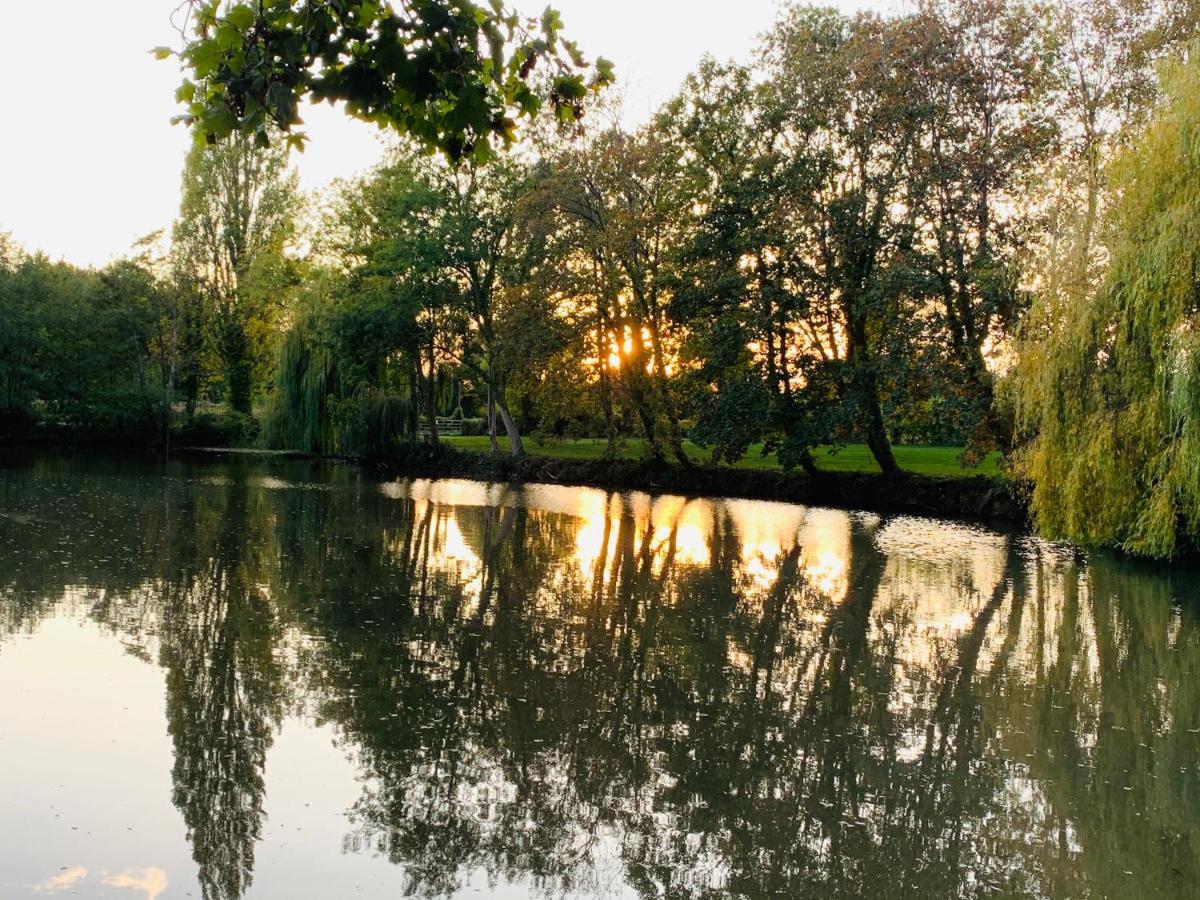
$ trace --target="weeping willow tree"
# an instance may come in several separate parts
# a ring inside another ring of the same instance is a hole
[[[1161,72],[1163,99],[1143,132],[1113,161],[1109,172],[1115,199],[1106,227],[1108,271],[1098,288],[1084,294],[1048,293],[1037,301],[1025,329],[1016,383],[1018,418],[1031,439],[1017,458],[1018,470],[1033,483],[1032,509],[1044,534],[1166,559],[1200,544],[1200,141],[1200,47],[1193,45],[1187,59],[1167,64]]]
[[[264,425],[264,438],[269,446],[281,449],[293,449],[316,453],[335,453],[338,443],[330,409],[332,396],[337,389],[337,369],[331,349],[323,344],[306,317],[291,328],[281,341],[274,388]]]
[[[263,434],[267,446],[323,454],[380,456],[417,437],[419,406],[416,388],[415,352],[396,345],[396,341],[411,343],[413,333],[403,309],[386,309],[387,320],[379,318],[380,306],[366,307],[355,297],[337,296],[337,290],[317,279],[312,298],[282,338]],[[384,337],[375,342],[364,339],[364,331]]]

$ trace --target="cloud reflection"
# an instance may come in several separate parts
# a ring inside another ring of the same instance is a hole
[[[87,868],[81,865],[76,865],[34,886],[33,890],[40,894],[53,894],[69,890],[78,882],[86,879],[88,872]]]
[[[128,869],[118,874],[104,877],[103,883],[108,886],[144,893],[146,900],[155,900],[165,892],[168,886],[167,872],[154,866],[141,869]]]

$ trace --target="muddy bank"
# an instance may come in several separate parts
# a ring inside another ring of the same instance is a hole
[[[908,474],[896,481],[872,474],[827,473],[813,479],[802,474],[698,465],[691,468],[633,460],[570,460],[533,456],[518,460],[505,455],[494,456],[417,444],[386,460],[366,462],[371,468],[396,476],[460,477],[480,480],[562,484],[696,496],[721,496],[973,520],[1028,524],[1028,507],[1017,487],[1002,479],[984,476],[938,477]]]

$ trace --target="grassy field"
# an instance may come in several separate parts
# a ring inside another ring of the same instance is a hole
[[[893,449],[901,467],[916,474],[949,476],[951,475],[999,475],[999,454],[993,454],[976,467],[965,470],[958,462],[961,447],[897,446]],[[816,454],[820,468],[834,472],[859,472],[876,473],[880,471],[866,445],[849,445],[834,451],[823,449]],[[555,441],[540,445],[535,440],[526,439],[526,449],[530,454],[563,459],[595,459],[602,455],[605,445],[603,440],[584,439]],[[488,437],[451,437],[443,439],[448,445],[467,451],[486,453],[490,448]],[[742,468],[774,469],[779,467],[774,455],[762,456],[761,447],[756,447],[737,465]],[[620,458],[636,459],[644,456],[643,441],[631,439],[624,442],[618,452]],[[687,442],[684,449],[697,461],[705,461],[709,452]]]

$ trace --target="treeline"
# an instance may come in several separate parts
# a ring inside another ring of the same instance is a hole
[[[150,234],[137,243],[133,254],[96,272],[29,254],[0,233],[0,419],[5,437],[43,434],[87,440],[169,444],[172,433],[187,440],[252,441],[259,431],[251,406],[268,383],[287,305],[305,264],[290,251],[302,202],[284,150],[256,150],[249,141],[231,141],[218,147],[195,148],[188,156],[183,177],[180,217],[168,234]]]
[[[710,448],[715,462],[732,462],[761,447],[787,466],[814,471],[813,447],[865,441],[885,474],[897,475],[893,442],[962,444],[967,459],[998,448],[1034,486],[1034,511],[1046,532],[1166,555],[1191,542],[1200,524],[1200,456],[1193,452],[1191,327],[1196,286],[1193,232],[1197,64],[1187,51],[1200,23],[1195,0],[926,1],[899,15],[852,15],[800,5],[785,10],[748,63],[706,60],[647,126],[629,132],[593,109],[586,132],[538,125],[515,150],[483,166],[454,165],[401,145],[370,175],[341,185],[322,203],[302,205],[284,153],[237,138],[192,152],[185,170],[182,209],[167,250],[119,265],[148,285],[147,322],[109,340],[99,378],[149,432],[223,401],[245,440],[259,431],[268,446],[379,455],[417,438],[438,442],[438,416],[464,418],[505,452],[522,454],[526,437],[604,436],[611,454],[625,437],[643,438],[649,455],[686,465],[685,439]],[[107,405],[99,393],[80,394],[72,374],[23,363],[4,346],[8,409],[66,422],[61,392]],[[93,301],[129,317],[130,299],[96,287]],[[8,262],[6,285],[26,270],[57,271],[43,261]],[[111,273],[75,273],[79,283],[101,284]]]
[[[169,337],[164,331],[173,310],[180,311],[188,305],[185,299],[164,289],[137,260],[121,261],[97,273],[23,253],[5,236],[0,234],[0,434],[22,437],[40,427],[51,431],[99,439],[152,438],[161,433],[166,413],[163,386],[170,380]]]

